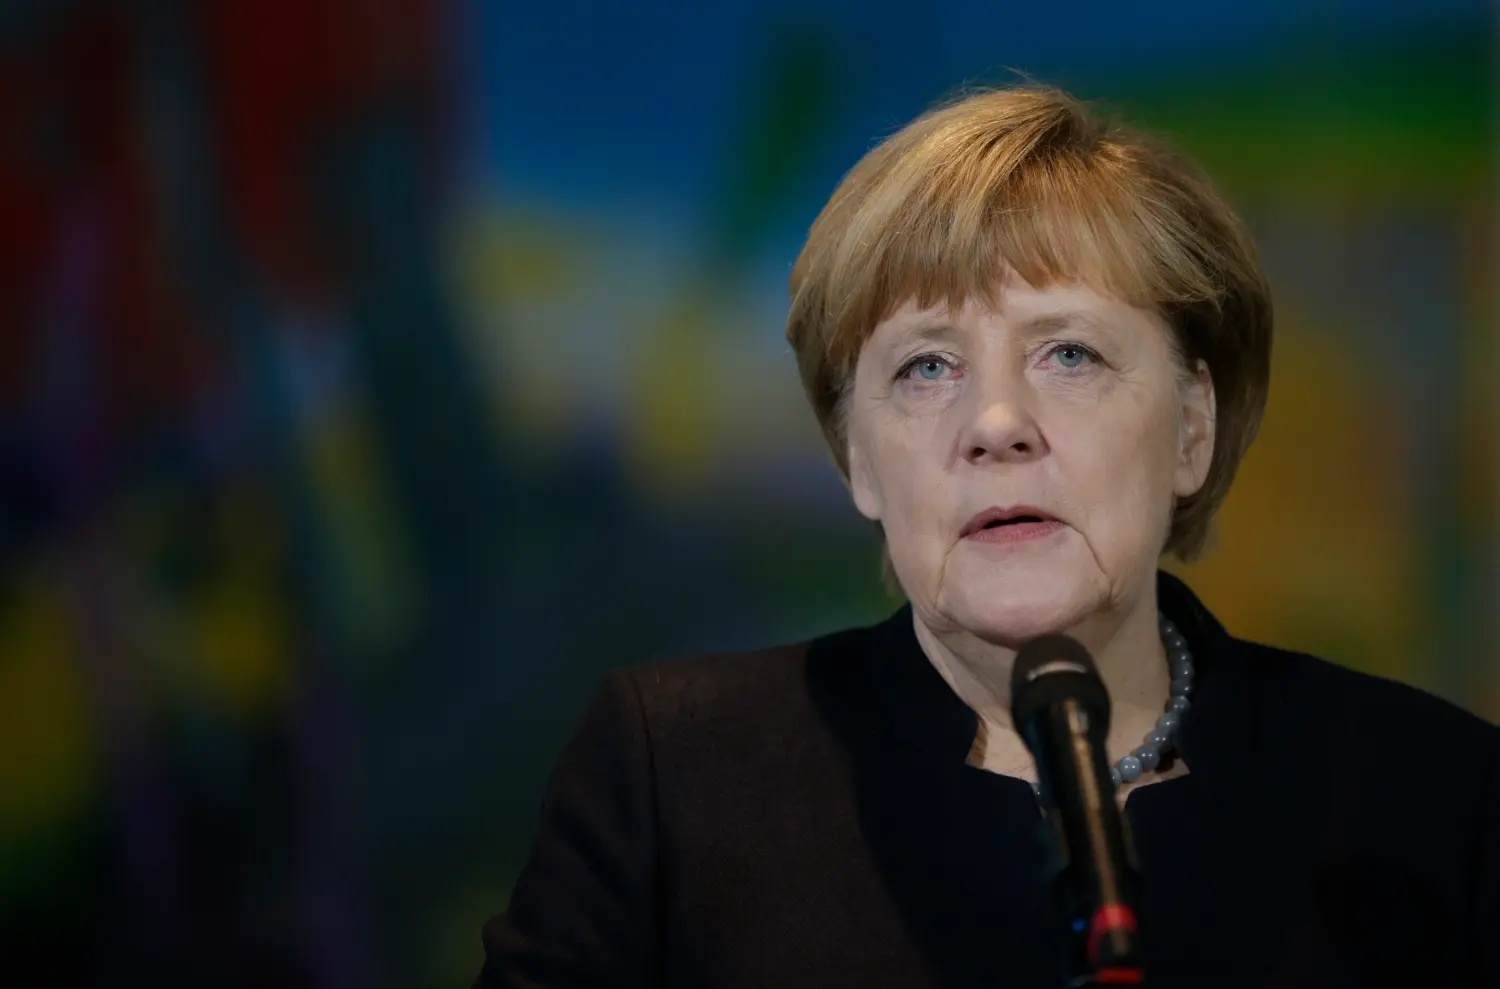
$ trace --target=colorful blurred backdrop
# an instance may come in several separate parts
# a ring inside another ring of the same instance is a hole
[[[839,177],[871,143],[958,88],[1029,77],[1066,86],[1170,137],[1204,163],[1256,229],[1275,287],[1279,320],[1269,417],[1192,582],[1234,632],[1421,685],[1492,718],[1500,715],[1497,471],[1497,22],[1485,0],[1166,0],[1153,4],[773,0],[499,3],[470,0],[9,0],[0,11],[0,897],[1,958],[42,963],[39,986],[466,986],[480,963],[479,924],[503,905],[526,848],[546,770],[603,669],[654,657],[783,641],[886,614],[874,535],[848,505],[801,398],[782,331],[788,271],[807,226]]]

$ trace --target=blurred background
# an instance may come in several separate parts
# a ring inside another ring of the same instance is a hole
[[[1269,414],[1203,562],[1182,571],[1234,632],[1424,686],[1490,718],[1500,716],[1497,494],[1497,21],[1485,0],[1165,0],[1151,5],[771,0],[503,3],[472,0],[9,0],[0,6],[0,957],[41,963],[39,985],[467,986],[480,964],[479,925],[506,904],[550,763],[605,668],[687,652],[764,645],[886,615],[874,535],[849,507],[801,397],[783,332],[787,276],[805,230],[840,176],[874,142],[958,87],[1032,77],[1107,103],[1198,157],[1254,225],[1277,293],[1278,333]]]

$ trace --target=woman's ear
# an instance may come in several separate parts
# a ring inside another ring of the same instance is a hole
[[[1185,498],[1195,494],[1205,483],[1213,457],[1216,434],[1216,399],[1212,376],[1206,363],[1200,359],[1192,378],[1183,383],[1179,403],[1179,448],[1173,486],[1175,495]]]
[[[851,438],[848,448],[849,475],[846,482],[849,488],[856,508],[866,518],[877,523],[881,521],[883,510],[883,500],[865,452],[861,444]]]

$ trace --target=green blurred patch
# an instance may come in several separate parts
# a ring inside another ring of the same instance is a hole
[[[1356,202],[1384,197],[1449,199],[1488,189],[1494,174],[1495,56],[1491,40],[1483,31],[1420,33],[1383,44],[1311,37],[1261,50],[1252,62],[1180,66],[1139,87],[1126,99],[1112,102],[1131,122],[1169,136],[1180,149],[1195,158],[1221,186],[1237,195]]]
[[[709,218],[711,264],[729,267],[763,247],[772,222],[781,215],[795,187],[808,176],[811,159],[822,149],[829,124],[839,111],[843,62],[839,40],[815,25],[779,22],[773,29],[748,86],[749,103],[739,114],[745,122],[731,143],[714,211]]]

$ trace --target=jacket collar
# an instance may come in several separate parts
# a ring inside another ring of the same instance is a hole
[[[1254,692],[1244,643],[1232,637],[1182,580],[1164,571],[1157,571],[1158,608],[1178,626],[1193,653],[1196,673],[1195,697],[1179,731],[1178,750],[1193,774],[1209,780],[1230,775],[1250,758],[1254,747]],[[906,604],[884,621],[869,629],[870,680],[887,726],[905,741],[959,766],[965,761],[978,728],[977,716],[953,691],[925,655],[915,635],[911,606]]]

